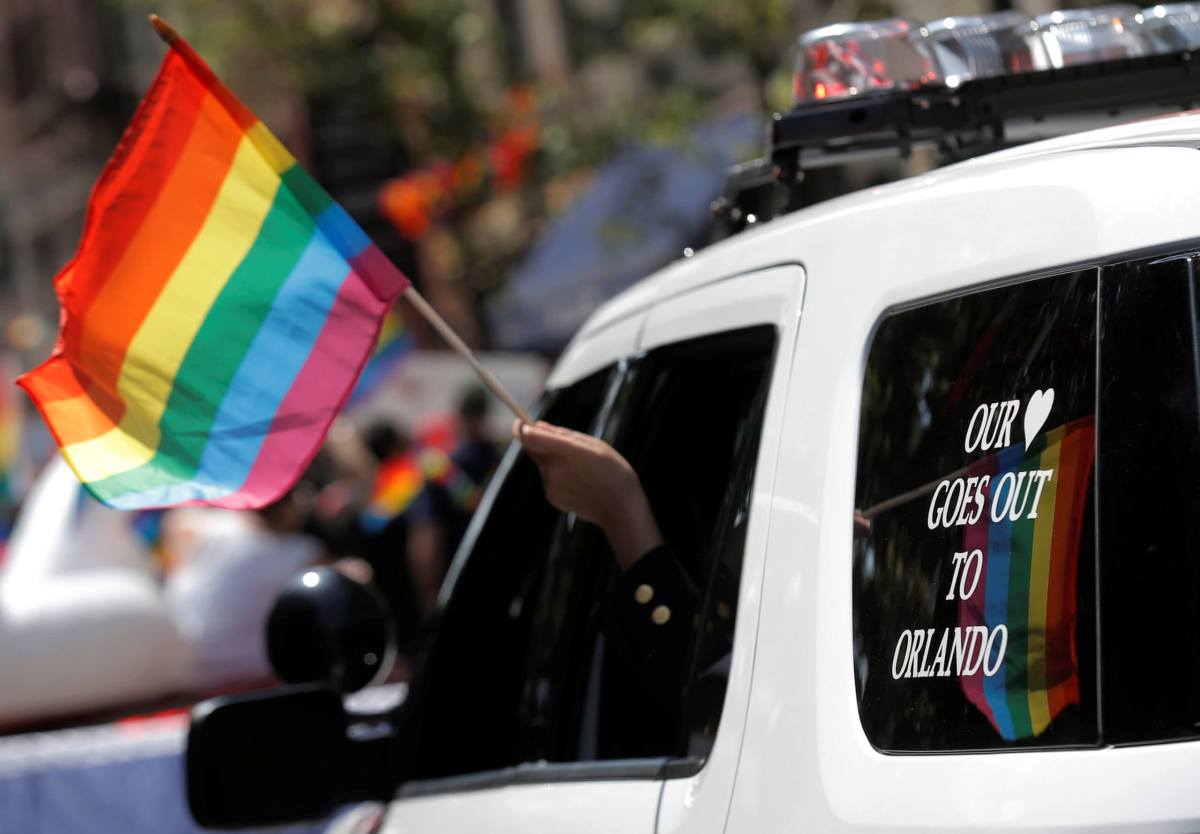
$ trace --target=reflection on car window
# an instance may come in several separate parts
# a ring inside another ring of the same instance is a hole
[[[855,670],[863,727],[876,747],[897,751],[954,750],[1089,744],[1096,741],[1092,477],[1095,444],[1096,270],[1089,270],[957,298],[890,315],[881,323],[870,349],[864,383],[857,477],[854,559]]]

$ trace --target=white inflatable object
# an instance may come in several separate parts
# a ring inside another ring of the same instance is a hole
[[[0,575],[0,587],[12,584],[24,585],[67,573],[122,567],[148,574],[149,555],[130,524],[129,514],[117,512],[85,497],[79,481],[62,458],[56,455],[39,476],[30,491],[11,535],[7,557]]]
[[[276,597],[296,574],[318,562],[321,546],[309,536],[275,533],[254,522],[252,514],[222,509],[201,507],[186,510],[185,522],[193,527],[191,553],[175,567],[166,584],[165,600],[175,624],[192,649],[192,665],[187,684],[194,691],[213,691],[236,684],[257,683],[272,679],[265,643],[265,624]]]
[[[78,481],[62,459],[55,459],[38,479],[17,522],[0,578],[0,725],[102,709],[151,699],[181,690],[190,673],[192,652],[168,614],[160,589],[150,573],[150,557],[136,537],[128,517],[81,497]]]

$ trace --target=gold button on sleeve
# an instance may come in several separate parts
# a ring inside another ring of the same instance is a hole
[[[647,604],[654,598],[654,590],[649,584],[641,584],[636,589],[634,595],[636,601],[640,604]]]
[[[719,618],[723,620],[728,620],[732,613],[729,605],[722,601],[717,603],[716,611]]]
[[[666,605],[660,605],[653,609],[651,616],[652,622],[657,625],[663,625],[667,623],[671,616],[671,611]]]

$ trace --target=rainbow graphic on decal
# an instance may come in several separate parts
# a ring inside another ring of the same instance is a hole
[[[89,491],[107,505],[125,510],[197,502],[244,509],[268,504],[289,489],[311,459],[371,353],[388,307],[410,283],[182,39],[174,38],[154,81],[92,192],[79,250],[54,281],[63,311],[59,341],[50,360],[20,380],[43,415],[69,464]]]
[[[964,694],[985,716],[1005,741],[1039,736],[1067,705],[1080,702],[1076,634],[1078,556],[1088,487],[1094,459],[1094,419],[1087,417],[1041,433],[1026,452],[1021,442],[972,464],[970,476],[991,476],[984,493],[984,507],[993,505],[993,492],[1033,480],[1027,473],[1054,470],[1040,493],[1018,487],[1013,499],[1019,503],[1036,495],[1036,518],[1029,518],[1029,506],[1013,511],[1020,519],[992,521],[987,512],[964,530],[963,549],[982,551],[984,567],[977,592],[959,602],[958,623],[959,627],[1007,627],[1007,644],[1001,668],[990,677],[981,669],[959,678]],[[1006,487],[997,486],[1010,471],[1017,477]]]

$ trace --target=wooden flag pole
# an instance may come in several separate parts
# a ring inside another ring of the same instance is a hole
[[[439,314],[417,291],[414,287],[410,286],[402,294],[417,311],[471,366],[480,379],[510,410],[522,422],[532,424],[533,420],[508,392],[489,370],[480,363],[471,349]]]
[[[148,14],[149,21],[161,39],[169,45],[178,39],[178,35],[174,29],[156,14]]]

